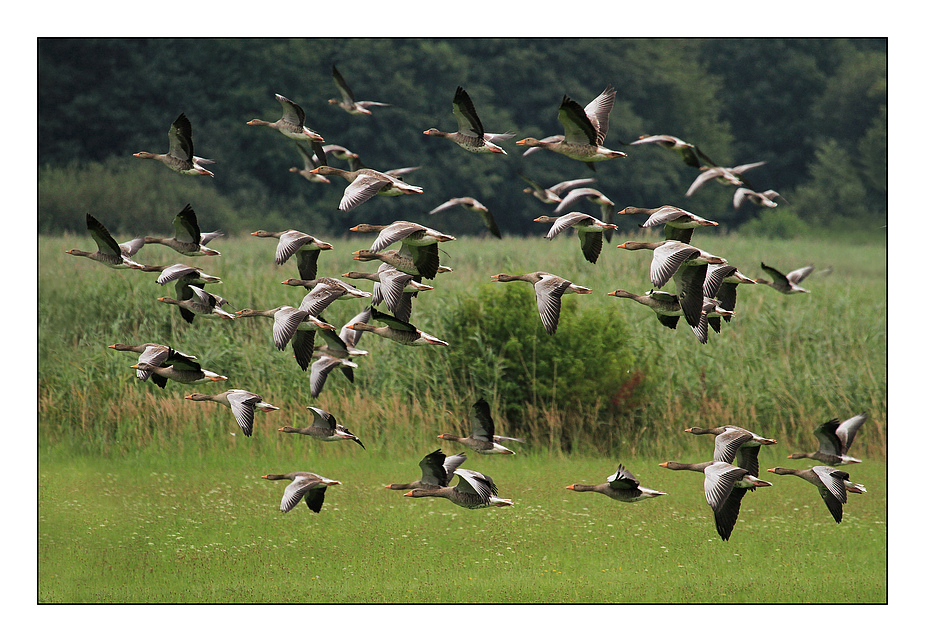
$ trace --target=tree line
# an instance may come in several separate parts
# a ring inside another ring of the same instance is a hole
[[[43,38],[38,41],[39,232],[84,231],[83,216],[90,210],[117,234],[161,232],[188,201],[208,226],[241,233],[262,226],[293,227],[316,234],[341,233],[356,223],[414,219],[454,234],[484,234],[480,218],[455,211],[428,216],[427,212],[451,197],[472,196],[491,208],[504,234],[537,234],[534,218],[551,209],[524,193],[519,172],[546,186],[571,178],[589,177],[618,207],[675,204],[730,228],[776,229],[783,235],[799,226],[864,228],[881,227],[886,219],[886,39],[550,39],[546,38],[208,39],[93,39]],[[275,121],[281,114],[276,92],[302,105],[310,128],[359,154],[364,164],[380,170],[419,165],[407,179],[425,190],[424,195],[374,200],[346,214],[336,209],[346,183],[314,184],[288,170],[303,165],[294,143],[274,133],[244,124],[253,117]],[[563,132],[555,114],[564,94],[585,105],[611,83],[617,91],[606,146],[626,152],[629,157],[598,163],[594,173],[583,164],[544,150],[527,156],[512,141],[528,136],[540,138]],[[689,198],[683,194],[699,172],[666,150],[628,144],[646,134],[671,134],[696,145],[720,166],[767,161],[747,175],[756,190],[775,189],[787,202],[767,211],[750,204],[737,211],[732,206],[732,188],[710,184]],[[421,134],[427,127],[456,131],[451,102],[457,85],[466,88],[487,131],[516,133],[504,146],[509,156],[473,156],[448,142]],[[215,179],[182,177],[131,156],[138,151],[166,152],[168,127],[182,111],[192,122],[196,155],[214,159]],[[358,98],[390,103],[368,116],[351,116],[327,101],[339,96],[331,75],[335,64]]]

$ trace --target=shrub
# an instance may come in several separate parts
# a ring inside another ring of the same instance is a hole
[[[637,388],[644,378],[634,367],[635,358],[629,347],[627,323],[618,311],[601,312],[599,307],[583,307],[579,296],[565,296],[556,335],[547,335],[540,322],[533,289],[525,284],[485,284],[475,293],[462,297],[448,314],[445,333],[454,350],[447,353],[448,366],[460,387],[472,389],[489,399],[497,399],[493,411],[514,423],[538,422],[547,426],[530,425],[529,431],[549,437],[549,432],[561,431],[559,444],[567,447],[584,436],[578,433],[596,431],[604,420],[632,406],[639,393]],[[593,425],[583,427],[577,418],[580,414],[591,418],[583,420]]]

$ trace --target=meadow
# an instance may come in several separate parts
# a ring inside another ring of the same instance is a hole
[[[833,271],[807,279],[811,294],[785,297],[765,286],[740,286],[736,318],[702,346],[683,323],[669,331],[644,306],[605,295],[616,288],[645,293],[650,254],[605,247],[597,266],[584,262],[575,239],[463,238],[446,245],[444,263],[454,268],[416,300],[412,322],[451,343],[448,348],[411,348],[364,336],[355,384],[333,375],[318,400],[310,398],[307,378],[288,352],[275,351],[267,319],[183,323],[176,310],[155,300],[174,291],[156,285],[153,274],[111,269],[64,253],[69,248],[93,249],[88,236],[39,238],[38,393],[38,602],[43,603],[307,603],[886,603],[886,239],[857,243],[839,238],[774,240],[704,232],[698,244],[756,278],[762,261],[786,270],[810,263]],[[846,418],[861,411],[870,415],[851,451],[865,462],[848,470],[870,492],[850,497],[842,524],[833,523],[815,489],[801,480],[764,474],[775,485],[747,496],[731,541],[719,540],[697,475],[657,467],[663,460],[704,461],[712,451],[711,439],[683,433],[685,426],[738,424],[779,441],[762,451],[761,468],[788,464],[787,452],[815,449],[812,428],[833,416]],[[491,401],[499,433],[525,438],[515,457],[469,457],[465,466],[492,475],[512,508],[467,511],[440,499],[411,499],[381,486],[419,478],[418,459],[436,448],[459,452],[436,434],[466,432],[468,409],[479,395]],[[137,259],[150,265],[189,262],[224,280],[212,288],[239,309],[297,304],[304,292],[278,284],[296,269],[271,263],[276,241],[249,237],[214,242],[223,255],[190,261],[166,248],[144,247]],[[132,356],[107,349],[111,343],[159,341],[197,355],[204,367],[228,376],[228,386],[256,391],[281,410],[257,417],[253,438],[243,437],[226,407],[183,400],[190,391],[220,392],[224,384],[158,387],[135,380]],[[528,285],[489,283],[489,275],[546,269],[593,289],[592,295],[566,298],[559,333],[544,337]],[[344,482],[329,489],[322,513],[277,510],[285,483],[262,480],[262,474],[309,470]],[[568,483],[601,483],[620,463],[667,496],[632,505],[563,489]],[[366,451],[351,443],[322,443],[276,431],[279,426],[307,421],[307,404],[327,409],[364,441]],[[371,239],[353,235],[326,239],[336,247],[318,261],[323,276],[376,268],[349,258]],[[519,328],[482,328],[479,317],[502,290],[512,318],[536,323],[525,340]],[[337,301],[327,319],[339,326],[359,310],[359,301]],[[545,360],[558,341],[581,356],[572,363],[566,354]],[[521,364],[515,363],[507,336],[517,336]],[[524,373],[535,376],[513,391],[509,382]],[[588,327],[613,329],[604,337],[588,337]]]

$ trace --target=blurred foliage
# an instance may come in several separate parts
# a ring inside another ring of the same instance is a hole
[[[799,187],[823,180],[812,171],[823,153],[827,173],[844,181],[866,206],[845,214],[839,203],[814,198],[811,208],[821,223],[843,215],[878,221],[885,217],[886,39],[471,39],[386,38],[378,39],[147,39],[43,38],[38,41],[38,159],[40,179],[39,226],[43,233],[76,230],[85,211],[90,211],[121,237],[147,232],[155,222],[168,221],[189,201],[207,221],[203,228],[294,227],[321,234],[363,222],[378,223],[417,218],[451,197],[472,195],[492,209],[504,234],[533,234],[532,220],[549,209],[523,192],[518,170],[547,186],[574,177],[595,176],[598,188],[621,207],[677,204],[733,228],[761,213],[753,205],[734,212],[729,190],[710,184],[688,200],[682,195],[698,173],[669,152],[650,146],[628,147],[640,134],[672,134],[700,146],[715,162],[729,166],[763,159],[769,163],[747,175],[757,190],[776,189],[800,212]],[[421,135],[427,127],[455,131],[451,100],[457,84],[468,89],[486,130],[542,137],[562,132],[555,113],[564,93],[585,105],[610,84],[618,90],[606,145],[626,151],[630,157],[599,164],[595,173],[583,164],[543,150],[526,157],[508,140],[506,157],[470,155],[449,142]],[[275,132],[243,124],[253,117],[276,121],[281,111],[273,94],[285,95],[303,106],[310,128],[360,154],[365,164],[381,170],[419,165],[410,182],[425,188],[425,195],[398,199],[377,198],[348,214],[337,210],[345,182],[337,178],[329,185],[310,183],[288,169],[302,164],[293,143]],[[196,155],[216,159],[215,178],[179,176],[159,164],[131,157],[137,151],[166,152],[168,127],[181,111],[191,118]],[[368,117],[354,117],[326,102],[337,94],[330,72],[335,62],[358,98],[388,102]],[[480,234],[478,218],[440,214],[426,219],[451,234]],[[831,140],[844,153],[832,155]]]

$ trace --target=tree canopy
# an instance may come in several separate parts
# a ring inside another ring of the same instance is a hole
[[[427,212],[451,197],[470,196],[489,206],[504,234],[536,234],[534,219],[550,207],[523,193],[518,171],[546,186],[571,178],[595,177],[595,187],[621,207],[674,204],[733,228],[762,214],[753,204],[734,211],[729,186],[708,185],[688,199],[683,194],[699,172],[674,154],[651,145],[628,146],[643,134],[670,134],[695,144],[720,166],[768,161],[747,175],[757,191],[773,189],[783,195],[798,217],[818,225],[882,226],[886,215],[886,39],[467,39],[394,38],[364,39],[92,39],[42,38],[38,44],[39,128],[39,231],[82,231],[85,212],[92,211],[115,232],[142,233],[161,228],[189,201],[207,219],[204,226],[236,232],[273,223],[314,233],[340,232],[359,222],[380,223],[398,219],[425,221],[452,234],[483,234],[480,218],[452,211],[427,217]],[[352,149],[368,167],[382,170],[419,165],[408,181],[424,188],[424,195],[376,199],[346,214],[336,209],[346,183],[333,176],[331,185],[310,183],[288,169],[303,166],[294,142],[263,128],[244,126],[253,117],[275,122],[281,113],[277,92],[297,102],[306,112],[306,124],[330,142]],[[610,84],[617,90],[606,146],[626,152],[629,157],[598,163],[596,173],[581,163],[541,149],[525,157],[514,140],[562,133],[556,112],[564,94],[585,105]],[[503,144],[508,156],[470,154],[446,141],[421,134],[427,127],[456,131],[451,102],[457,85],[468,90],[487,132],[514,132],[516,136]],[[182,111],[192,122],[196,155],[216,160],[214,178],[180,176],[132,157],[138,151],[166,152],[168,127]],[[367,116],[352,116],[327,102],[338,95],[331,73],[335,63],[358,99],[390,103]]]

